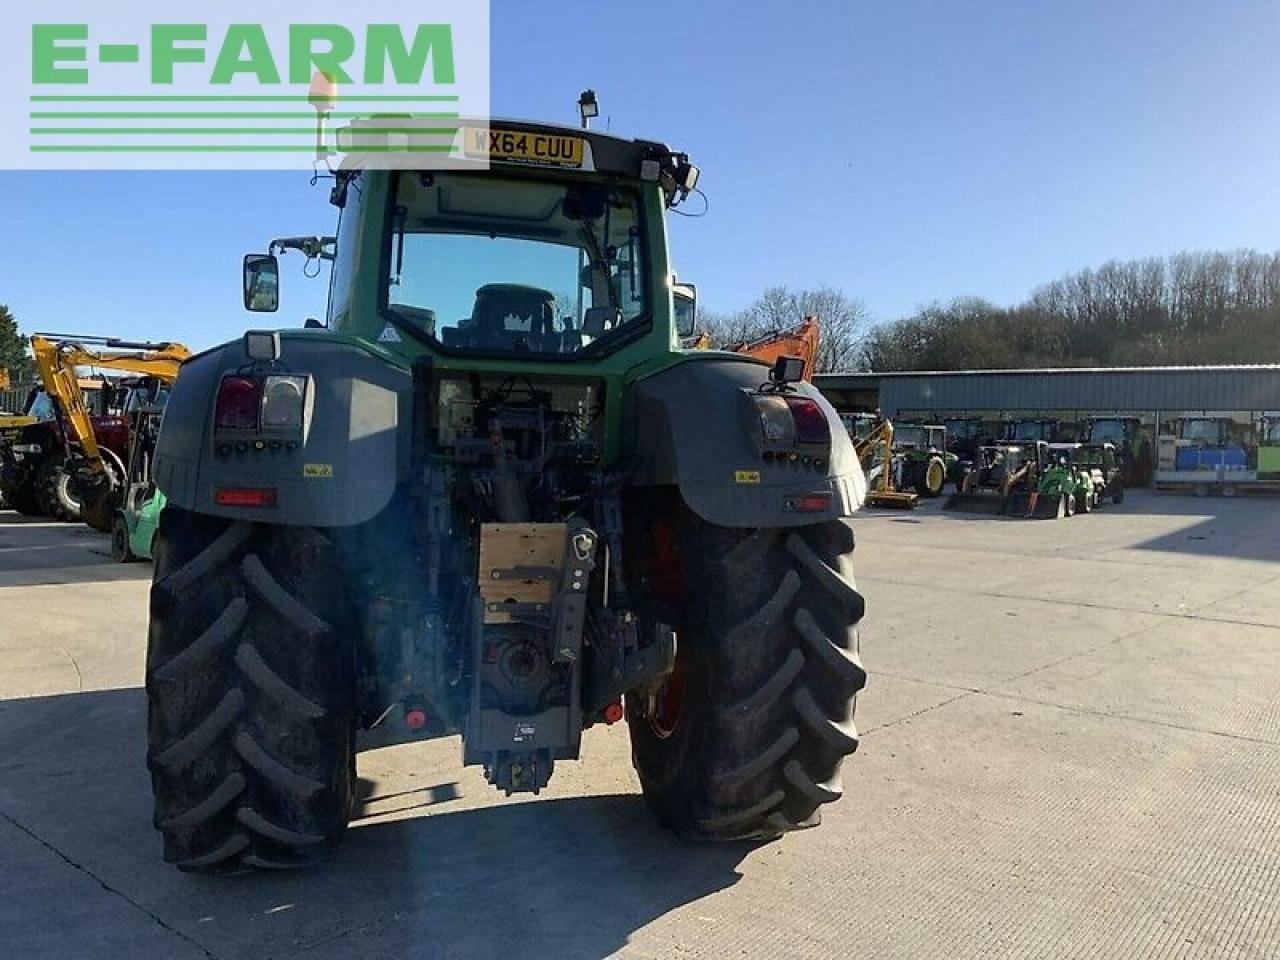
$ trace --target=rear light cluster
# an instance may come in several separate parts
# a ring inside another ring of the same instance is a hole
[[[308,378],[299,376],[271,375],[260,377],[236,374],[224,376],[219,386],[215,403],[215,428],[222,430],[289,432],[300,432],[303,426]]]
[[[798,395],[756,394],[752,396],[758,412],[766,446],[771,448],[792,446],[796,444],[831,444],[830,426],[825,413],[819,404],[811,398]]]

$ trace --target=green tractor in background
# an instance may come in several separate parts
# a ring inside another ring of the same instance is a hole
[[[1078,468],[1089,472],[1093,482],[1094,492],[1093,505],[1096,506],[1109,499],[1113,504],[1122,504],[1125,494],[1125,468],[1115,447],[1110,443],[1083,443],[1075,445],[1073,455],[1074,463]]]
[[[958,482],[958,457],[947,449],[947,434],[944,426],[909,423],[899,423],[895,425],[893,449],[895,467],[900,474],[896,484],[899,489],[914,490],[921,496],[934,498],[941,495],[947,482]]]
[[[1074,458],[1076,444],[1049,444],[1035,489],[1026,503],[1026,515],[1038,519],[1050,519],[1074,516],[1078,512],[1090,513],[1096,500],[1092,471],[1079,468]]]
[[[1081,439],[1088,444],[1112,443],[1122,472],[1123,484],[1131,486],[1144,486],[1151,483],[1155,459],[1155,443],[1152,430],[1138,416],[1091,416],[1086,419]]]
[[[452,152],[488,159],[488,169],[339,169],[330,194],[339,219],[324,328],[253,332],[190,359],[172,389],[151,475],[167,497],[156,537],[147,668],[149,767],[165,858],[187,871],[299,868],[333,853],[353,811],[357,749],[376,744],[460,735],[463,759],[503,793],[542,791],[556,763],[579,758],[583,729],[626,719],[640,785],[659,822],[682,834],[716,839],[767,838],[818,823],[821,806],[841,797],[841,762],[857,748],[853,701],[865,682],[855,630],[865,605],[853,582],[851,517],[867,487],[847,430],[792,357],[769,365],[736,353],[681,349],[665,216],[696,188],[698,172],[686,155],[659,143],[529,122],[463,122]],[[245,257],[244,305],[258,311],[277,307],[278,250],[320,251],[318,239]],[[356,121],[355,135],[377,137],[378,123]]]

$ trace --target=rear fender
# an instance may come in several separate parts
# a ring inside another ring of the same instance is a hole
[[[294,447],[268,445],[259,451],[249,437],[228,452],[225,434],[215,437],[213,421],[215,397],[223,374],[246,370],[250,363],[241,340],[228,343],[196,356],[183,365],[165,410],[156,453],[154,477],[170,502],[186,510],[225,517],[291,525],[344,526],[366,522],[384,508],[407,471],[412,389],[411,375],[359,347],[324,334],[283,336],[281,358],[270,372],[310,376],[308,416]],[[215,491],[227,488],[269,488],[276,491],[276,506],[251,508],[219,506]]]
[[[813,399],[825,413],[832,446],[817,463],[766,461],[760,451],[761,425],[743,391],[754,390],[768,380],[769,368],[761,363],[729,355],[701,354],[635,383],[629,390],[626,445],[639,463],[632,481],[637,486],[676,485],[689,508],[706,521],[720,526],[749,528],[799,526],[851,515],[864,502],[867,484],[848,435],[835,410],[813,386],[803,382],[792,385],[794,393]],[[830,497],[825,510],[799,511],[794,506],[801,498],[816,494]]]

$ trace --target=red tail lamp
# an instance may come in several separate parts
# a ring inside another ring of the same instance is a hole
[[[220,429],[257,430],[261,395],[261,383],[254,378],[239,376],[227,376],[222,379],[217,394],[215,405],[215,427]]]
[[[802,396],[786,396],[785,401],[794,421],[797,441],[804,443],[830,443],[831,437],[829,423],[823,410],[815,400]]]

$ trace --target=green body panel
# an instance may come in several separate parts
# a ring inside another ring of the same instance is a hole
[[[158,490],[150,498],[143,500],[136,510],[126,509],[122,511],[128,532],[130,551],[139,559],[151,559],[153,543],[160,517],[166,502],[164,494]]]
[[[1257,469],[1260,474],[1280,475],[1280,446],[1260,446],[1257,455]]]

